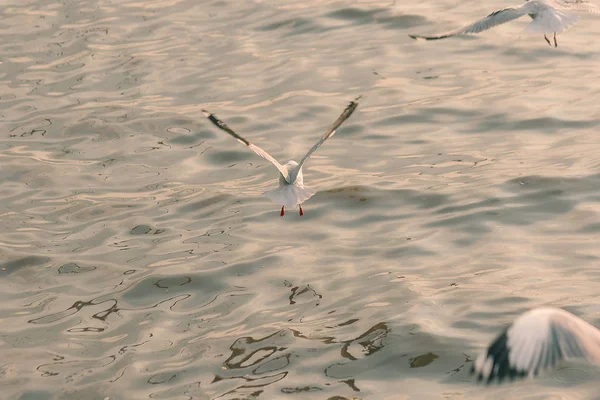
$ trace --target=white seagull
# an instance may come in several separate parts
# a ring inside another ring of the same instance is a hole
[[[414,39],[420,38],[428,40],[437,40],[459,35],[480,33],[493,27],[527,15],[532,19],[531,23],[524,30],[531,33],[543,33],[546,41],[551,47],[552,45],[546,34],[554,33],[554,46],[557,47],[557,43],[556,34],[562,32],[576,23],[576,17],[565,13],[564,10],[599,13],[600,9],[594,5],[581,0],[549,0],[545,1],[537,0],[526,1],[522,6],[509,7],[494,12],[482,19],[462,28],[443,34],[430,36],[414,35],[408,35]]]
[[[479,355],[472,366],[471,373],[476,373],[479,381],[483,380],[487,383],[493,382],[496,378],[499,382],[506,378],[513,379],[527,376],[531,377],[555,367],[558,363],[564,360],[579,360],[586,361],[591,364],[600,365],[600,330],[574,315],[562,309],[543,307],[530,310],[522,314]]]
[[[335,134],[337,128],[350,117],[357,107],[358,103],[362,96],[358,96],[355,100],[351,102],[339,117],[320,139],[306,154],[299,163],[293,160],[288,161],[286,164],[282,165],[264,150],[255,145],[236,133],[214,115],[202,109],[205,116],[215,125],[231,135],[239,141],[247,146],[258,155],[271,162],[280,171],[279,184],[279,188],[264,192],[264,195],[272,201],[282,206],[280,216],[284,217],[284,207],[290,207],[299,206],[299,212],[300,216],[304,216],[301,204],[315,194],[317,190],[304,186],[303,181],[302,167],[308,158],[329,138]]]

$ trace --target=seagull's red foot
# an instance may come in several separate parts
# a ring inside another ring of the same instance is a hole
[[[554,34],[554,44],[556,48],[557,46],[556,31]]]
[[[283,205],[280,213],[280,216],[283,217],[284,215],[284,207]]]
[[[550,41],[545,34],[544,37],[547,43],[551,46],[551,42]]]
[[[303,211],[301,206],[299,206],[299,215],[302,216],[304,215]]]

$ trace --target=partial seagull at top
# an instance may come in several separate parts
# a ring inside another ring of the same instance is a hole
[[[264,192],[264,195],[272,201],[282,206],[280,216],[283,217],[285,207],[290,207],[299,206],[299,212],[300,216],[304,215],[301,204],[313,196],[317,190],[304,186],[303,179],[302,168],[307,159],[328,139],[334,135],[336,131],[352,114],[358,106],[358,103],[362,96],[358,96],[354,101],[351,101],[347,107],[333,124],[320,139],[306,154],[299,163],[293,160],[288,161],[286,164],[282,165],[264,150],[250,142],[235,132],[213,114],[205,110],[202,110],[205,116],[217,127],[231,135],[239,141],[247,146],[258,155],[271,162],[278,170],[280,174],[279,179],[279,188]]]
[[[526,1],[522,6],[509,7],[493,12],[484,18],[462,28],[443,34],[430,36],[418,35],[408,35],[414,39],[437,40],[459,35],[479,33],[501,24],[514,20],[528,14],[532,21],[524,30],[531,33],[543,33],[547,44],[552,45],[546,34],[554,34],[554,46],[558,47],[556,36],[557,33],[561,33],[570,27],[575,24],[577,17],[563,12],[566,11],[577,11],[595,13],[600,13],[600,8],[590,3],[580,0],[549,0],[545,1],[537,0]]]
[[[513,380],[517,378],[536,376],[543,372],[556,367],[561,361],[581,361],[600,366],[600,330],[578,317],[562,309],[545,307],[530,310],[522,314],[479,355],[473,364],[471,372],[477,374],[478,380],[489,384],[497,379],[499,383],[506,379]]]

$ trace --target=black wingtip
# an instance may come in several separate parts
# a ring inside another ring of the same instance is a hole
[[[475,366],[473,361],[473,364],[470,369],[469,374],[470,376],[475,375],[477,383],[481,383],[484,379],[483,374],[475,369]],[[487,382],[486,383],[487,385]]]
[[[419,40],[420,39],[428,41],[429,40],[435,40],[439,38],[435,37],[432,37],[419,35],[413,34],[409,34],[408,36],[413,39],[415,40]]]
[[[448,38],[455,35],[450,34],[435,36],[426,36],[410,34],[408,36],[411,38],[416,40],[421,39],[427,41],[431,41],[443,39]]]
[[[491,362],[491,368],[486,375],[482,369],[476,369],[475,361],[471,366],[470,373],[471,375],[475,374],[478,382],[486,385],[490,385],[496,383],[501,384],[507,380],[511,381],[522,378],[527,377],[527,372],[519,369],[511,365],[509,352],[512,351],[508,345],[508,327],[496,338],[488,348],[485,353],[486,363]]]

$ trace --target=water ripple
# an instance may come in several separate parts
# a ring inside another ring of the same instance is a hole
[[[520,312],[539,305],[561,306],[596,323],[599,188],[595,76],[599,60],[585,39],[597,29],[588,21],[562,36],[564,45],[554,50],[521,33],[518,21],[477,37],[425,43],[408,39],[409,30],[443,27],[483,15],[483,9],[445,1],[408,5],[387,1],[359,1],[353,4],[255,0],[234,6],[222,1],[165,0],[153,3],[85,0],[71,3],[9,2],[1,9],[0,36],[0,171],[0,227],[1,335],[0,385],[5,398],[72,398],[243,399],[297,397],[338,399],[394,397],[508,398],[564,396],[565,380],[573,397],[595,396],[598,372],[592,368],[486,392],[472,384],[467,371],[477,351]],[[281,161],[301,157],[329,126],[350,99],[365,95],[357,112],[304,166],[305,182],[319,190],[304,206],[304,217],[291,210],[285,217],[261,193],[277,185],[277,170],[205,121],[200,110],[208,109]],[[458,20],[439,21],[444,14]]]

